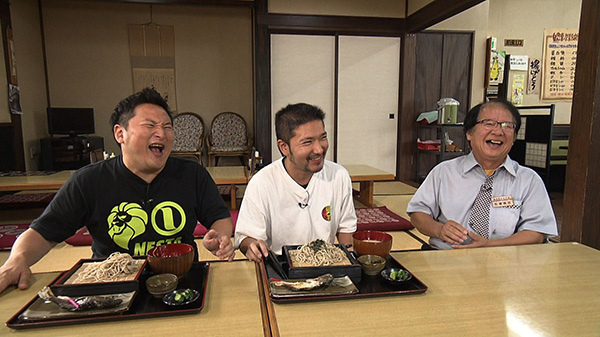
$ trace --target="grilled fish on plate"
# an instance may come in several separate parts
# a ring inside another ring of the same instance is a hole
[[[307,279],[303,281],[287,281],[281,280],[271,279],[272,284],[275,286],[282,286],[294,291],[305,291],[315,289],[324,286],[329,285],[334,279],[333,275],[328,273],[329,274],[324,274],[315,278]]]
[[[55,296],[51,289],[47,286],[38,292],[38,296],[44,300],[49,301],[54,303],[64,310],[73,311],[83,311],[97,309],[113,308],[121,304],[123,300],[114,296],[106,295],[88,296],[73,298],[65,296]]]

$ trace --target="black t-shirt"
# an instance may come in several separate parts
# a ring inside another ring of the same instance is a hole
[[[187,243],[193,245],[197,253],[193,233],[198,221],[209,229],[216,220],[230,217],[230,213],[218,191],[214,182],[204,167],[193,161],[177,158],[168,158],[164,168],[150,184],[134,174],[123,164],[122,156],[113,158],[89,165],[75,172],[62,187],[40,217],[32,222],[31,227],[49,241],[61,242],[73,235],[81,227],[86,226],[93,238],[92,250],[94,257],[105,257],[116,251],[127,252],[132,255],[146,255],[149,250],[159,245],[169,243]]]

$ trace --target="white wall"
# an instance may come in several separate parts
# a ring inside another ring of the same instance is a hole
[[[498,38],[498,50],[505,50],[508,54],[521,55],[527,55],[534,58],[542,59],[543,47],[542,48],[544,28],[579,28],[579,21],[581,5],[581,0],[530,0],[526,1],[514,0],[488,0],[466,11],[444,21],[430,28],[432,30],[466,30],[475,32],[475,42],[473,62],[472,96],[471,102],[474,106],[483,100],[484,90],[484,75],[486,70],[485,57],[486,37],[493,36]],[[556,104],[555,124],[570,124],[571,102],[550,102]],[[524,105],[536,105],[550,103],[541,101],[539,95],[524,95]],[[504,39],[524,39],[524,47],[504,47]]]
[[[128,24],[149,24],[151,5],[145,4],[60,0],[44,0],[42,6],[44,20],[50,101],[52,106],[91,107],[95,109],[96,135],[104,137],[106,151],[119,153],[108,120],[113,109],[121,99],[133,93],[132,73],[129,52]],[[254,111],[253,75],[252,10],[244,7],[152,5],[152,21],[158,24],[175,26],[175,71],[178,112],[191,111],[202,115],[207,128],[215,115],[223,111],[233,111],[242,115],[252,131]],[[23,133],[27,170],[37,170],[37,161],[29,158],[29,147],[39,147],[39,139],[48,136],[46,117],[46,99],[41,37],[37,4],[38,0],[22,0],[11,2],[11,19],[13,24],[19,81],[23,108]]]

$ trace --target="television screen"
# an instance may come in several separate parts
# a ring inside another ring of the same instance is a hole
[[[50,134],[68,135],[73,136],[83,134],[91,134],[95,133],[94,114],[93,108],[73,108],[47,107],[48,129]]]

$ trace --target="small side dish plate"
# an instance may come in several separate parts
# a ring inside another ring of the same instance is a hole
[[[408,281],[412,279],[412,274],[406,270],[405,269],[397,268],[389,268],[381,271],[381,276],[387,281],[393,284],[401,284]],[[397,278],[392,278],[392,274],[399,273],[399,272],[403,272],[407,274],[409,276],[405,276],[407,277],[401,279]]]
[[[193,289],[179,289],[170,292],[164,295],[163,300],[164,303],[171,306],[180,306],[189,304],[195,301],[199,298],[199,292]],[[191,291],[193,295],[191,299],[182,302],[178,302],[175,300],[175,296],[182,293],[187,290]]]

